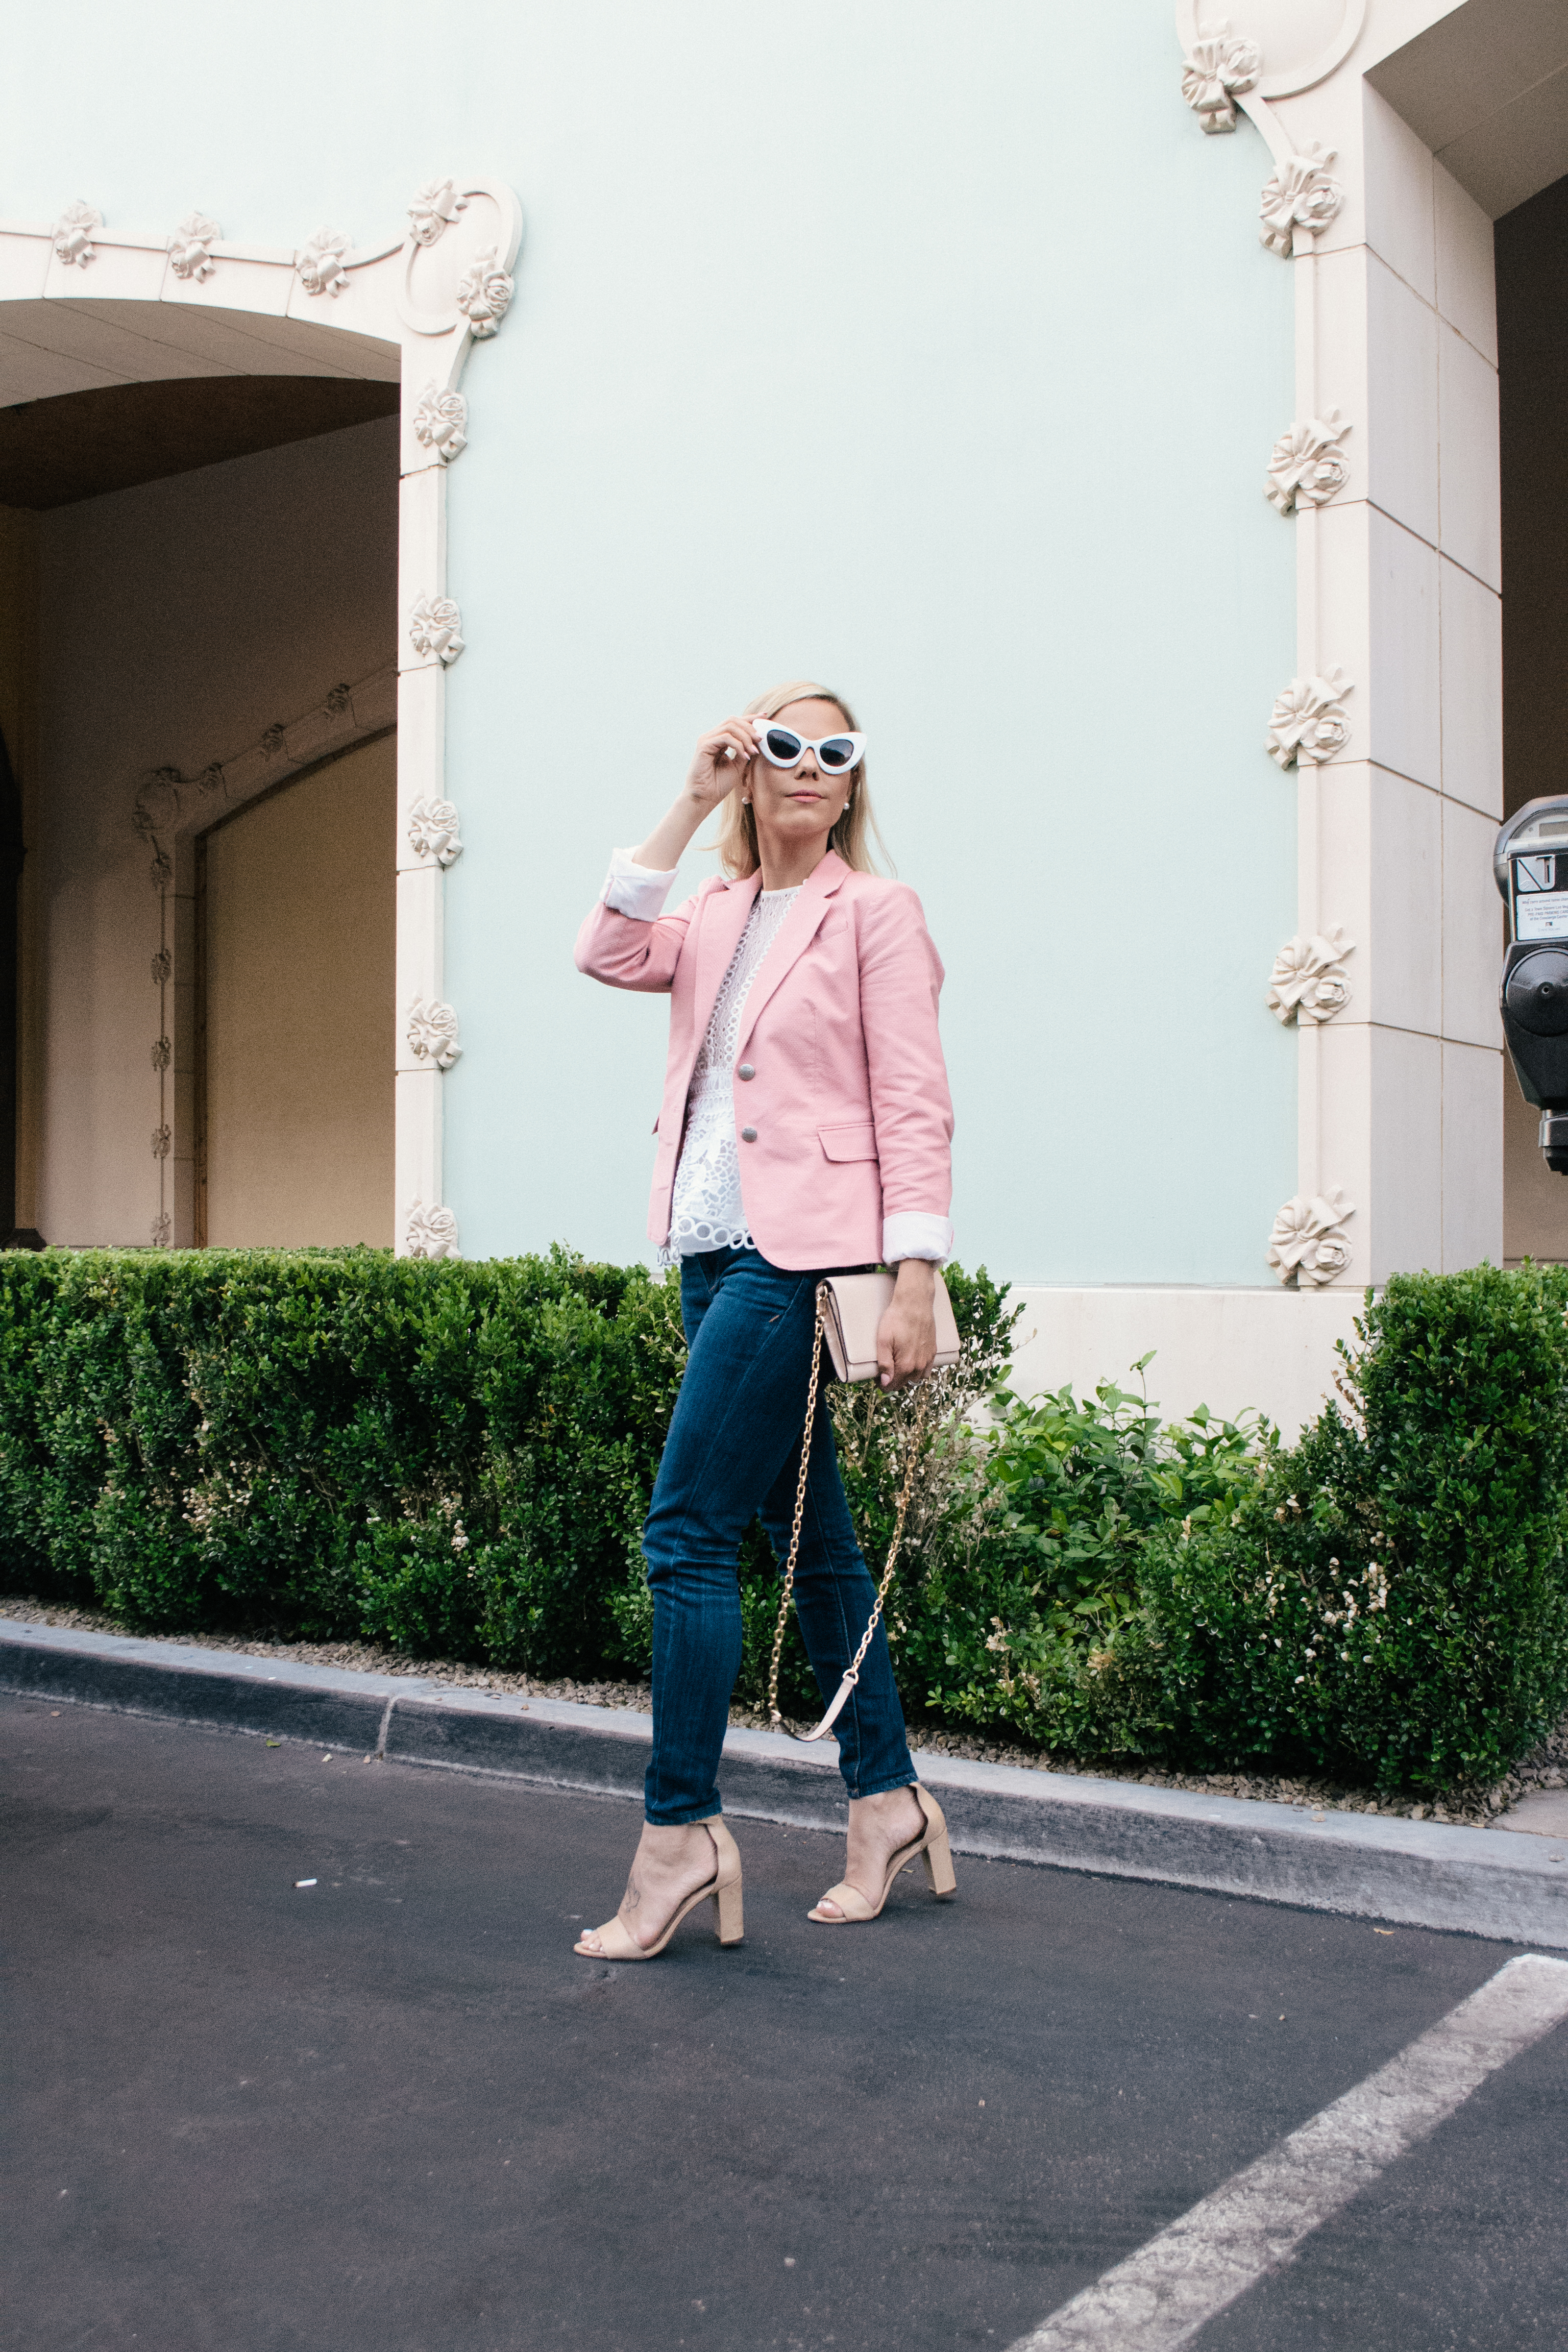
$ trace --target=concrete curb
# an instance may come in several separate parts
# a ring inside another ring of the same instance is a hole
[[[939,1793],[959,1852],[1154,1882],[1556,1948],[1568,1948],[1568,1840],[1331,1812],[1320,1822],[1295,1807],[920,1754],[921,1779]],[[639,1800],[651,1726],[647,1716],[565,1702],[494,1696],[424,1679],[310,1666],[172,1643],[100,1634],[0,1619],[0,1689],[209,1727],[360,1752],[414,1766],[499,1776],[571,1791]],[[728,1814],[826,1831],[842,1829],[844,1797],[835,1760],[773,1734],[732,1730],[726,1739],[721,1783]]]

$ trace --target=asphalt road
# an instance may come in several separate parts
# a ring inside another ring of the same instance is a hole
[[[825,1930],[803,1916],[839,1868],[827,1837],[737,1822],[746,1869],[747,1942],[721,1952],[703,1906],[658,1963],[611,1969],[573,1957],[573,1934],[615,1909],[637,1822],[628,1806],[3,1697],[10,2279],[0,2340],[38,2352],[883,2352],[1007,2345],[1279,2138],[1384,2062],[1510,1958],[1513,1947],[959,1856],[959,1899],[938,1906],[910,1873],[876,1927]],[[1425,2352],[1568,2344],[1568,2234],[1563,2231],[1568,2026],[1506,2068],[1269,2279],[1202,2331],[1201,2352]]]

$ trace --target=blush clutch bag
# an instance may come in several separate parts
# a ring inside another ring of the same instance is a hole
[[[866,1273],[826,1276],[819,1287],[822,1327],[835,1373],[841,1380],[854,1384],[878,1376],[877,1339],[879,1327],[894,1297],[897,1277],[890,1272],[879,1269]],[[932,1295],[938,1349],[932,1370],[951,1368],[959,1360],[960,1342],[952,1308],[939,1268]]]

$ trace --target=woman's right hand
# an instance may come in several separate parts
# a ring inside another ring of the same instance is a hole
[[[731,793],[741,781],[747,762],[756,754],[759,740],[756,723],[747,717],[730,718],[699,740],[685,787],[689,797],[699,803],[704,816]]]
[[[665,817],[632,855],[637,863],[660,873],[677,867],[692,836],[712,811],[743,779],[748,763],[757,752],[759,740],[756,724],[747,717],[731,718],[700,738],[685,785]]]

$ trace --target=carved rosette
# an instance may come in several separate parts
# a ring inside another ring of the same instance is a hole
[[[92,237],[104,225],[102,214],[80,199],[66,207],[53,226],[52,237],[55,255],[66,266],[86,268],[96,258]]]
[[[1340,444],[1352,428],[1336,408],[1329,410],[1326,416],[1292,424],[1275,444],[1268,472],[1266,489],[1268,499],[1281,514],[1327,503],[1343,488],[1348,478],[1348,463]]]
[[[1234,99],[1255,88],[1262,65],[1257,43],[1232,33],[1227,20],[1216,26],[1201,26],[1202,36],[1185,59],[1181,84],[1183,97],[1198,116],[1205,134],[1234,132],[1237,118]]]
[[[1299,764],[1315,765],[1340,757],[1349,740],[1349,723],[1342,706],[1344,697],[1353,690],[1352,684],[1337,667],[1326,675],[1293,680],[1275,702],[1266,747],[1282,771]]]
[[[350,248],[348,236],[324,226],[314,231],[302,250],[296,254],[295,267],[307,296],[317,297],[327,293],[336,298],[347,284],[346,256]]]
[[[461,634],[461,613],[456,601],[450,598],[421,596],[415,602],[407,630],[415,651],[422,656],[436,656],[447,667],[456,662],[466,647]]]
[[[435,451],[445,464],[454,459],[467,446],[468,404],[465,396],[454,390],[438,391],[434,382],[427,383],[415,411],[414,432],[421,445]]]
[[[449,867],[462,853],[464,845],[459,836],[459,815],[457,807],[447,800],[421,798],[410,809],[406,837],[416,856],[432,859],[442,868]]]
[[[1351,1246],[1342,1227],[1356,1212],[1338,1187],[1310,1198],[1295,1195],[1277,1212],[1266,1256],[1283,1286],[1323,1286],[1346,1272],[1351,1260]]]
[[[1327,167],[1336,160],[1337,151],[1324,149],[1319,142],[1310,142],[1301,152],[1285,158],[1265,184],[1260,200],[1260,242],[1281,257],[1290,257],[1298,228],[1314,237],[1336,217],[1345,201],[1343,186],[1331,176]]]
[[[447,179],[426,182],[417,190],[415,203],[408,207],[410,233],[415,242],[423,247],[433,246],[467,206],[467,198],[457,194],[454,181]]]
[[[427,1208],[416,1198],[409,1210],[405,1227],[405,1252],[411,1257],[433,1260],[456,1258],[460,1255],[457,1221],[451,1209],[437,1205]]]
[[[167,1159],[172,1146],[172,1130],[166,1123],[161,1125],[152,1132],[151,1146],[153,1156],[161,1160]]]
[[[1268,985],[1268,1005],[1282,1024],[1317,1025],[1331,1020],[1347,1005],[1352,992],[1344,971],[1344,961],[1354,950],[1354,943],[1345,939],[1342,926],[1335,925],[1310,937],[1293,936],[1277,954]]]
[[[492,247],[481,250],[460,278],[457,291],[457,307],[467,320],[473,337],[480,340],[494,336],[511,302],[514,291],[514,279],[500,264],[498,247]]]
[[[217,265],[211,253],[211,247],[221,239],[220,225],[193,210],[180,224],[168,241],[169,263],[176,278],[205,283],[216,271]]]
[[[443,1072],[452,1068],[463,1050],[458,1042],[458,1020],[454,1007],[439,1001],[416,998],[410,1003],[406,1034],[407,1044],[417,1061],[428,1063]]]
[[[161,1072],[168,1070],[172,1060],[172,1043],[166,1034],[159,1037],[153,1043],[150,1052],[151,1066],[154,1071]]]

